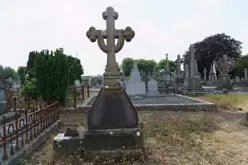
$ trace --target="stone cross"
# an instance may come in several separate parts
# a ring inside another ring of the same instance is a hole
[[[176,68],[177,77],[180,78],[181,78],[181,60],[180,55],[177,55]]]
[[[185,64],[184,69],[184,71],[185,79],[189,78],[189,71],[188,64]]]
[[[166,54],[166,61],[165,68],[165,72],[169,72],[170,68],[169,70],[169,67],[168,54]]]
[[[153,78],[156,79],[157,75],[157,73],[156,66],[154,66],[153,74]]]
[[[190,67],[189,65],[190,69],[190,72],[189,77],[194,78],[196,74],[195,70],[196,72],[195,67],[195,49],[194,45],[190,45]]]
[[[199,70],[198,72],[198,67],[197,60],[194,61],[195,63],[194,67],[195,65],[195,73],[198,74]]]
[[[216,73],[217,75],[216,68],[216,61],[213,61],[213,66],[212,64],[213,68],[212,67],[213,71],[212,69],[214,77],[212,78],[214,78],[213,81],[216,81],[217,80],[217,76]]]
[[[204,81],[208,80],[207,79],[207,70],[208,69],[204,68]]]
[[[248,79],[247,76],[248,78],[247,68],[245,68],[244,71],[244,80],[248,80]]]
[[[223,69],[221,70],[223,70],[223,74],[227,74],[228,72],[228,67],[227,69],[228,65],[227,67],[228,63],[227,56],[226,54],[224,55],[223,56],[223,63],[224,61],[223,65]]]
[[[120,87],[120,83],[117,81],[120,79],[120,75],[116,61],[115,53],[117,53],[123,48],[125,40],[129,43],[133,38],[135,36],[135,32],[133,31],[131,27],[126,27],[125,30],[116,30],[115,27],[115,22],[118,18],[118,14],[114,9],[113,7],[108,7],[105,12],[101,13],[104,20],[106,20],[106,30],[96,30],[95,27],[90,27],[86,34],[86,36],[91,40],[89,41],[93,42],[97,41],[99,47],[103,52],[107,54],[107,62],[104,75],[104,80],[105,86],[112,87]],[[106,39],[107,40],[107,44],[105,44],[104,39]],[[115,39],[117,39],[117,44],[115,43]]]

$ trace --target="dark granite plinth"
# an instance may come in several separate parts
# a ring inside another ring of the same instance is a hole
[[[109,129],[130,128],[137,128],[138,126],[138,115],[131,101],[123,88],[102,88],[99,93],[90,110],[88,116],[88,130]]]
[[[232,86],[230,80],[230,75],[219,75],[218,84],[216,89],[219,90],[225,89],[230,90],[232,89]]]
[[[86,132],[84,135],[84,145],[85,151],[97,151],[106,150],[104,151],[111,150],[131,150],[140,149],[142,146],[142,137],[140,129],[136,128],[130,128],[128,129],[111,129],[101,130]]]

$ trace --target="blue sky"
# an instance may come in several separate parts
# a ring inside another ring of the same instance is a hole
[[[116,22],[116,29],[123,29],[127,26],[131,26],[136,33],[135,38],[129,43],[125,43],[124,48],[117,55],[117,60],[120,64],[123,58],[130,57],[137,59],[141,58],[159,60],[165,57],[165,53],[168,53],[170,59],[176,59],[177,54],[183,54],[190,44],[201,40],[210,35],[218,33],[225,33],[243,42],[243,54],[248,54],[248,22],[247,20],[248,12],[247,8],[248,4],[248,0],[144,0],[127,0],[123,1],[111,0],[8,0],[0,0],[0,44],[1,52],[0,57],[1,65],[15,67],[26,65],[28,57],[28,53],[33,50],[49,49],[53,50],[60,47],[64,48],[65,53],[80,58],[86,75],[93,74],[103,74],[106,63],[106,56],[98,47],[96,43],[91,43],[87,38],[85,33],[90,26],[94,26],[98,29],[105,29],[105,22],[102,18],[101,14],[109,6],[113,6],[119,14],[119,18]]]

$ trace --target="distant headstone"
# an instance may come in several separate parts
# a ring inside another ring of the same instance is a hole
[[[208,69],[204,68],[204,81],[208,80],[207,79],[207,70]]]
[[[216,66],[218,70],[220,73],[218,80],[218,85],[216,89],[219,90],[221,90],[225,88],[228,90],[232,89],[232,85],[230,80],[230,76],[231,75],[227,74],[235,68],[235,61],[229,57],[226,56],[228,55],[223,55],[223,57],[219,59],[218,60],[216,64]]]
[[[75,86],[81,86],[81,84],[79,80],[75,80],[74,83]]]
[[[164,77],[165,85],[171,84],[170,83],[171,77],[170,76],[170,72],[168,58],[168,54],[166,54],[166,62],[164,70]]]
[[[197,60],[194,61],[195,63],[194,67],[195,65],[195,70],[196,78],[200,80],[201,80],[201,75],[199,71],[198,72],[198,67]]]
[[[248,79],[248,72],[246,67],[244,70],[244,81],[247,81]]]
[[[180,55],[177,55],[176,66],[176,71],[177,79],[180,79],[181,77],[181,60]]]
[[[190,45],[190,54],[189,69],[190,71],[188,80],[187,84],[184,85],[183,90],[184,93],[188,93],[189,94],[194,93],[198,93],[203,91],[203,89],[201,85],[200,79],[198,78],[197,77],[196,71],[197,73],[198,71],[199,70],[195,68],[198,68],[194,65],[196,65],[195,54],[195,50],[194,45]]]
[[[184,81],[183,86],[184,88],[188,88],[188,83],[189,75],[189,71],[188,64],[185,64],[184,67]]]
[[[147,84],[147,94],[150,96],[158,95],[159,94],[158,85],[158,81],[154,78],[156,78],[156,69],[154,66],[153,76],[151,76],[151,77]]]
[[[133,67],[131,71],[130,78],[126,85],[126,91],[128,95],[145,95],[146,93],[146,89],[145,82],[141,80],[140,70],[139,72],[137,64],[138,63],[134,62]]]

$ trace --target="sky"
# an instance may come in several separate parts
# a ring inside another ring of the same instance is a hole
[[[63,46],[65,54],[71,55],[80,59],[84,69],[85,75],[93,75],[102,74],[105,68],[107,55],[99,49],[97,43],[90,42],[86,35],[87,30],[92,26],[100,30],[106,30],[106,21],[102,19],[102,14],[108,6],[112,6],[118,12],[119,17],[115,24],[117,29],[124,29],[130,25],[135,32],[135,37],[131,42],[125,43],[123,48],[116,56],[117,62],[121,63],[124,58],[129,57],[136,59],[152,59],[158,61],[165,58],[167,52],[170,60],[175,60],[178,54],[183,54],[188,48],[190,44],[204,39],[205,37],[219,33],[225,33],[242,42],[242,54],[248,54],[248,12],[247,8],[248,4],[248,0],[143,0],[44,0],[0,0],[0,64],[4,66],[9,66],[16,69],[20,66],[25,66],[28,59],[28,55],[30,51],[40,51],[44,49],[54,50]]]

